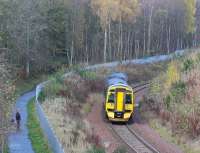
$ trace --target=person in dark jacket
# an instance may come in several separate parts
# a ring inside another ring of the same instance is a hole
[[[21,128],[20,127],[21,116],[18,110],[17,110],[15,118],[16,118],[17,125],[17,129]]]

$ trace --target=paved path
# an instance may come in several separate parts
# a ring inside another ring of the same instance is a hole
[[[28,136],[28,131],[26,123],[27,123],[27,104],[31,98],[35,96],[35,91],[31,91],[31,92],[26,93],[17,99],[16,108],[18,108],[21,115],[22,120],[21,123],[20,131],[17,131],[9,135],[8,140],[9,147],[10,153],[34,153],[30,140]]]

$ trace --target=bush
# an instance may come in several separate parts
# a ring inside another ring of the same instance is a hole
[[[180,81],[177,82],[172,84],[172,86],[170,90],[170,92],[164,99],[164,103],[167,109],[167,110],[171,110],[173,108],[172,106],[176,103],[181,103],[183,97],[186,93],[186,84],[184,82]]]
[[[170,106],[171,103],[171,96],[170,95],[166,95],[168,96],[164,99],[164,103],[168,111],[171,107],[170,108],[171,104]]]
[[[121,146],[117,148],[113,153],[127,153],[127,149],[125,147]]]
[[[102,79],[96,79],[94,80],[87,80],[86,83],[89,89],[89,91],[94,92],[100,92],[104,91],[105,87],[105,81]]]
[[[99,147],[94,146],[85,153],[105,153],[105,150],[103,148],[99,148]]]
[[[181,98],[186,94],[186,85],[183,81],[180,81],[176,82],[176,83],[172,85],[171,94],[174,98],[175,102],[180,102]]]
[[[38,97],[38,100],[42,103],[45,99],[46,96],[45,95],[44,91],[41,91]]]
[[[194,61],[191,59],[186,59],[183,63],[182,71],[187,73],[189,71],[194,67]]]
[[[82,109],[83,109],[84,114],[89,114],[87,113],[91,112],[92,106],[90,103],[86,103],[84,104]]]
[[[175,83],[180,80],[180,73],[178,68],[178,64],[175,62],[171,62],[168,66],[167,71],[166,80],[164,84],[165,89],[170,89],[172,84]]]
[[[91,71],[84,70],[80,70],[76,72],[84,79],[89,80],[95,80],[96,78],[97,77],[95,72]]]
[[[51,97],[57,95],[55,94],[59,94],[58,93],[62,88],[63,90],[63,84],[59,81],[58,81],[55,79],[54,79],[49,83],[48,83],[44,89],[44,93],[47,97]]]
[[[200,62],[200,53],[198,53],[197,56],[196,63],[199,64]]]

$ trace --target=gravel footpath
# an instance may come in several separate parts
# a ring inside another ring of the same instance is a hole
[[[22,120],[21,121],[20,130],[18,131],[13,132],[9,135],[8,139],[9,153],[34,153],[31,143],[31,142],[28,136],[27,121],[27,105],[31,98],[33,98],[35,95],[35,91],[31,91],[31,92],[26,93],[17,99],[16,106],[17,110],[18,108],[21,115]],[[12,113],[15,114],[15,112]]]

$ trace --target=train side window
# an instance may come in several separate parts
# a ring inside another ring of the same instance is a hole
[[[114,103],[114,95],[115,94],[111,93],[108,98],[108,102],[110,103]]]
[[[126,94],[126,99],[125,103],[128,104],[132,104],[132,96],[130,94]]]

